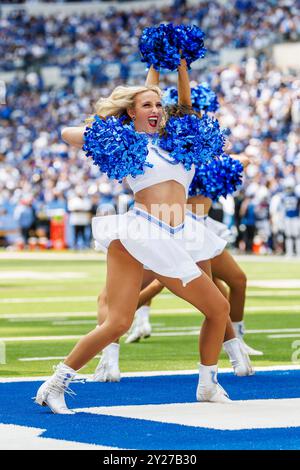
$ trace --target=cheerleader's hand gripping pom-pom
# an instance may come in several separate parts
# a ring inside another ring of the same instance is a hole
[[[144,173],[144,166],[153,167],[146,160],[148,153],[147,144],[148,140],[145,135],[137,133],[131,125],[123,125],[121,120],[114,117],[110,117],[103,119],[96,115],[91,127],[87,127],[84,136],[84,142],[83,149],[87,157],[92,157],[94,164],[98,166],[101,172],[106,173],[110,179],[117,179],[120,183],[124,177],[130,176],[135,177],[140,174]]]
[[[211,89],[207,83],[202,83],[191,89],[191,94],[192,108],[198,112],[202,111],[207,112],[214,112],[218,110],[219,104],[217,96]],[[165,90],[163,97],[163,105],[166,106],[176,105],[178,102],[178,93],[176,87],[170,87]]]
[[[142,58],[142,62],[146,62],[149,68],[152,64],[156,70],[167,69],[172,71],[176,70],[180,62],[180,56],[177,37],[175,33],[173,24],[161,24],[161,26],[145,28],[143,31],[139,41],[139,46]]]
[[[195,25],[178,25],[174,27],[182,57],[186,60],[188,68],[190,68],[191,63],[205,56],[206,50],[204,46],[204,40],[205,34],[200,28]]]
[[[217,120],[205,115],[201,118],[193,114],[187,114],[182,117],[171,117],[167,122],[165,128],[165,132],[160,139],[159,144],[164,150],[168,151],[173,158],[179,163],[183,164],[188,171],[194,163],[197,166],[214,158],[223,154],[225,142],[225,136],[223,130],[221,129]]]
[[[224,154],[219,158],[214,159],[207,163],[196,167],[196,172],[189,190],[189,195],[192,196],[202,195],[208,197],[214,201],[218,200],[221,196],[226,197],[226,196],[235,192],[238,187],[242,182],[243,166],[239,161],[232,158],[226,154]]]

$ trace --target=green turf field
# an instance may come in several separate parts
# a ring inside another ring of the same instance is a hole
[[[4,259],[0,259],[0,338],[6,349],[6,364],[0,365],[0,377],[48,375],[52,372],[52,366],[68,353],[77,340],[76,338],[56,338],[66,336],[80,336],[94,327],[96,316],[96,298],[105,280],[105,262],[100,260],[68,260],[52,259],[34,260]],[[270,262],[248,260],[240,263],[247,273],[249,281],[278,281],[275,285],[249,287],[246,308],[246,325],[249,330],[263,330],[250,332],[246,339],[250,345],[265,352],[264,356],[251,359],[254,365],[269,365],[292,364],[293,343],[300,340],[300,287],[300,261],[289,261],[280,258]],[[198,361],[197,346],[197,331],[202,320],[202,316],[195,312],[191,306],[165,291],[152,303],[152,311],[153,337],[135,344],[129,345],[121,344],[121,368],[122,372],[131,371],[172,370],[195,369]],[[97,363],[97,359],[93,359],[81,372],[92,373]],[[220,366],[229,367],[229,362],[222,353]],[[282,334],[291,336],[282,338],[274,337]],[[44,337],[33,341],[31,337]],[[55,357],[49,360],[40,360],[48,357]]]

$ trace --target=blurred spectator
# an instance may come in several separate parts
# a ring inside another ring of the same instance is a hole
[[[241,224],[244,225],[245,229],[244,237],[245,245],[246,252],[252,252],[254,236],[255,236],[256,222],[255,213],[254,194],[251,194],[245,198],[241,206],[240,212],[241,218]]]
[[[28,240],[31,234],[30,232],[34,229],[35,216],[34,211],[32,204],[32,200],[30,198],[26,199],[25,198],[20,200],[16,207],[14,211],[14,217],[18,224],[20,228],[24,244],[26,245],[28,244]]]
[[[90,245],[90,227],[92,211],[92,203],[90,199],[84,196],[83,191],[81,187],[77,187],[75,194],[70,197],[68,201],[68,210],[70,214],[69,218],[69,222],[71,226],[74,230],[74,245],[75,249],[82,247],[87,249]]]

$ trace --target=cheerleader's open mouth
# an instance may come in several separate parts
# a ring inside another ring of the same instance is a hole
[[[156,116],[150,116],[148,119],[148,121],[149,125],[153,128],[157,127],[158,119]]]

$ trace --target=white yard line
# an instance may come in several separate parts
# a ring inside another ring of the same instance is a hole
[[[37,428],[8,424],[0,424],[0,450],[76,450],[112,450],[116,448],[70,441],[59,439],[46,438],[42,436],[46,429]]]
[[[274,339],[289,338],[295,338],[300,337],[300,333],[298,334],[294,333],[296,334],[278,334],[268,335],[268,338]]]
[[[292,296],[299,297],[300,293],[299,294],[299,289],[289,290],[279,290],[274,288],[274,290],[258,290],[260,291],[248,290],[247,293],[247,297],[265,297],[269,296],[274,297],[280,297],[284,296],[288,297]]]
[[[67,335],[65,336],[40,336],[20,337],[4,337],[0,338],[0,341],[7,343],[8,342],[22,342],[43,341],[52,341],[69,340],[78,339],[82,337],[82,335]]]
[[[22,342],[45,341],[54,341],[69,340],[78,339],[82,337],[82,335],[60,335],[52,336],[45,336],[5,337],[0,337],[0,341],[5,343],[10,342]],[[186,336],[193,336],[199,334],[199,327],[171,327],[169,328],[161,328],[151,334],[152,337],[163,337]],[[269,335],[268,338],[277,337],[294,337],[300,336],[300,332],[300,328],[291,328],[287,329],[273,329],[247,330],[247,334],[259,334],[278,333],[278,335]],[[281,334],[283,333],[287,333],[290,332],[290,334]]]
[[[44,297],[36,298],[38,297],[26,298],[6,298],[0,299],[0,303],[5,304],[12,304],[37,303],[47,303],[68,302],[72,302],[76,303],[81,302],[86,302],[91,301],[96,303],[97,299],[96,300],[96,296],[63,296],[59,297]]]
[[[42,297],[8,298],[4,298],[0,299],[0,304],[20,304],[43,303],[49,303],[72,302],[92,302],[96,303],[96,296],[75,296],[62,296]],[[270,296],[274,297],[285,296],[287,297],[294,296],[298,297],[300,294],[299,289],[289,290],[279,290],[274,288],[274,290],[260,290],[256,291],[250,290],[247,293],[247,297],[261,297]],[[164,293],[156,297],[162,300],[174,299],[177,297],[175,295],[168,293]]]
[[[249,312],[259,312],[257,311],[266,312],[276,312],[274,311],[278,312],[283,311],[281,312],[288,311],[296,311],[296,312],[300,311],[300,305],[289,305],[287,306],[266,306],[262,307],[258,306],[247,307],[245,310],[245,313]]]
[[[199,370],[195,369],[190,370],[183,370],[161,371],[154,371],[132,372],[122,373],[122,377],[148,377],[159,376],[186,375],[197,374]],[[259,366],[255,367],[256,372],[273,371],[298,370],[300,370],[300,365],[291,364],[289,365],[267,366]],[[41,381],[45,380],[50,376],[37,376],[33,377],[14,377],[0,378],[0,383],[21,382]],[[219,368],[218,371],[220,373],[232,373],[232,368]],[[92,377],[92,374],[85,374],[81,376],[89,378]]]
[[[65,356],[49,356],[47,357],[33,357],[19,358],[18,361],[23,362],[34,362],[43,361],[56,360],[60,360],[65,359]],[[100,358],[100,355],[97,355],[93,358],[96,359]]]
[[[22,321],[27,322],[34,321],[38,322],[49,321],[48,319],[54,319],[58,321],[58,324],[63,324],[61,320],[73,317],[92,317],[96,318],[96,310],[89,312],[40,312],[29,314],[30,313],[10,314],[0,314],[0,320],[9,320],[13,322]],[[245,313],[258,312],[296,312],[300,311],[300,305],[284,305],[282,306],[266,306],[262,307],[258,306],[253,306],[245,308]],[[197,313],[197,310],[193,308],[172,308],[170,309],[151,309],[151,314],[155,315],[162,314],[175,314]],[[80,324],[77,322],[68,322],[66,319],[65,324]],[[86,323],[93,323],[91,321]]]
[[[103,253],[95,253],[95,251],[86,251],[79,253],[67,252],[61,253],[46,251],[44,252],[0,252],[0,259],[7,260],[34,260],[41,261],[42,260],[51,261],[105,261],[107,256]]]

